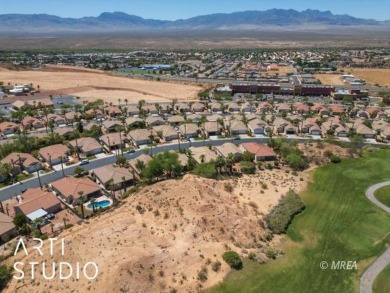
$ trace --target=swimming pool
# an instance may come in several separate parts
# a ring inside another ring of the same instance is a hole
[[[95,208],[101,208],[109,206],[112,203],[108,200],[101,200],[103,201],[95,202]],[[91,203],[86,206],[90,209],[93,209],[93,207],[92,203]]]

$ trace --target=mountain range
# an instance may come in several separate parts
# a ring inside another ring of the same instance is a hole
[[[42,33],[49,32],[120,32],[140,30],[218,30],[226,29],[231,30],[245,29],[252,30],[261,29],[265,27],[277,27],[281,28],[290,27],[339,27],[358,26],[387,27],[390,25],[390,21],[380,21],[372,19],[365,19],[353,17],[349,15],[337,15],[333,14],[329,11],[307,10],[301,12],[294,10],[272,9],[265,11],[249,11],[230,13],[222,13],[206,15],[172,21],[165,20],[145,19],[141,17],[120,12],[105,12],[96,17],[66,18],[45,14],[6,14],[0,15],[0,32],[19,33],[37,32]]]

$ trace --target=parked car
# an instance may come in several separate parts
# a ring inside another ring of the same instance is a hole
[[[79,164],[80,165],[85,165],[89,163],[89,160],[87,159],[83,159],[85,160],[81,160]]]

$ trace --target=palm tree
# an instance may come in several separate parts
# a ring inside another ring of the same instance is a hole
[[[79,192],[78,190],[78,193],[80,197],[80,206],[83,220],[85,218],[84,209],[84,203],[85,201],[83,197],[84,191],[80,190]]]
[[[93,197],[90,201],[92,205],[93,211],[94,214],[96,211],[96,199],[94,198]]]
[[[119,105],[120,107],[122,99],[120,98],[118,98]]]
[[[122,181],[122,190],[123,188],[126,193],[126,187],[125,183],[126,179],[125,176],[123,176],[121,177]]]
[[[205,161],[205,155],[204,154],[200,155],[201,164],[202,163],[206,162]]]
[[[64,229],[66,226],[66,222],[69,220],[65,217],[63,217]]]
[[[139,99],[138,106],[139,110],[141,111],[142,108],[145,103],[145,100],[141,99],[140,101]]]
[[[126,107],[128,104],[128,99],[126,97],[124,100]]]
[[[78,140],[77,140],[80,136],[80,135],[77,129],[74,129],[73,131],[73,135],[75,139],[76,147],[75,149],[76,153],[77,156],[80,161],[79,147],[78,144]]]
[[[145,167],[145,163],[143,161],[139,160],[137,160],[135,166],[139,171],[139,173],[141,173]]]
[[[133,178],[133,185],[135,185],[136,180],[135,173],[135,172],[132,168],[131,171]]]
[[[226,161],[225,161],[224,157],[220,156],[218,156],[216,160],[215,164],[218,170],[218,173],[221,174],[222,172],[222,168],[226,165]]]
[[[41,227],[42,221],[43,223],[42,218],[37,218],[33,221],[36,227],[39,231],[40,234],[42,234]]]
[[[235,161],[235,158],[233,154],[231,153],[229,153],[226,159],[226,164],[229,170],[229,173],[232,174],[233,170],[233,165]]]
[[[118,125],[117,127],[116,125],[116,130],[119,134],[120,142],[120,150],[122,157],[123,155],[123,143],[121,133],[123,129],[123,126]]]

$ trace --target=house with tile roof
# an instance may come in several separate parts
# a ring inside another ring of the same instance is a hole
[[[98,184],[87,177],[80,178],[76,178],[71,176],[68,176],[51,183],[51,187],[56,194],[62,198],[68,203],[74,206],[79,204],[82,197],[85,200],[98,197],[101,195],[101,188]]]
[[[255,161],[263,161],[276,160],[277,158],[277,154],[273,151],[274,150],[266,145],[265,145],[253,142],[248,142],[250,143],[245,143],[241,144],[241,147],[243,151],[247,151],[253,154],[255,158]]]
[[[118,190],[125,189],[128,187],[133,185],[133,174],[127,168],[121,167],[115,167],[112,165],[106,165],[93,170],[98,182],[104,186],[108,190]]]
[[[0,161],[4,164],[8,164],[12,167],[13,173],[13,175],[17,175],[24,171],[29,172],[27,173],[32,173],[42,169],[42,163],[30,154],[28,153],[19,153],[15,152],[10,154]]]
[[[60,164],[62,159],[62,163],[68,162],[69,158],[68,157],[69,152],[69,148],[66,146],[62,144],[55,144],[57,145],[52,145],[45,147],[41,148],[38,152],[40,157],[45,162],[52,166],[55,165]]]

